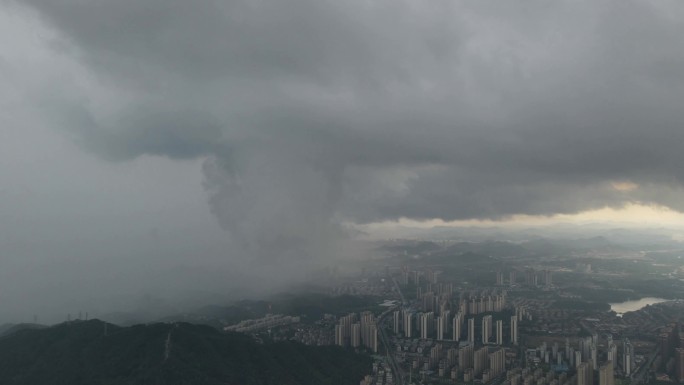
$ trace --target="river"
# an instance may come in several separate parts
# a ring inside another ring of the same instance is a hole
[[[640,309],[646,306],[668,301],[667,299],[651,297],[648,297],[637,300],[633,300],[617,303],[610,303],[611,310],[616,312],[618,316],[630,311],[635,311]]]

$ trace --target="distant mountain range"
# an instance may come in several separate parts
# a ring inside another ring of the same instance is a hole
[[[289,342],[269,343],[258,343],[246,335],[220,332],[210,327],[181,323],[140,325],[122,328],[97,320],[69,322],[43,329],[23,328],[0,338],[0,384],[17,385],[208,385],[290,384],[294,385],[321,384],[337,385],[358,384],[361,378],[371,370],[371,358],[337,347],[311,347]]]
[[[387,238],[398,239],[408,239],[440,241],[444,240],[479,243],[490,242],[494,240],[501,241],[505,240],[515,243],[523,243],[529,241],[543,240],[549,242],[569,242],[600,237],[614,245],[619,245],[638,248],[647,248],[652,245],[669,245],[673,247],[682,247],[680,229],[663,227],[659,228],[628,226],[619,226],[615,227],[596,223],[575,224],[571,223],[558,223],[553,225],[541,226],[495,226],[483,227],[479,226],[461,227],[438,226],[429,228],[399,227]],[[423,249],[430,246],[423,245]]]
[[[641,246],[627,245],[614,242],[603,236],[597,236],[586,238],[564,239],[555,239],[537,238],[529,240],[516,242],[508,241],[495,241],[487,240],[480,242],[459,242],[434,240],[430,241],[424,240],[399,239],[386,242],[379,248],[391,255],[407,256],[422,255],[442,256],[447,255],[463,255],[472,253],[483,256],[500,257],[515,257],[545,255],[564,255],[576,252],[599,251],[610,252],[636,250],[642,250]],[[681,248],[682,244],[676,244]]]

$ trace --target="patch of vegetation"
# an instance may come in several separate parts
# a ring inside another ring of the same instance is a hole
[[[592,302],[580,300],[570,299],[560,299],[556,300],[552,306],[555,308],[575,310],[581,310],[590,312],[605,311],[610,311],[610,304],[603,302]]]
[[[219,329],[226,324],[235,324],[243,320],[260,318],[269,313],[276,314],[284,314],[296,316],[302,316],[302,322],[314,322],[322,318],[323,314],[344,315],[353,312],[360,312],[368,310],[376,312],[380,312],[379,298],[370,296],[356,296],[348,295],[332,296],[321,294],[307,294],[303,295],[292,295],[280,296],[268,301],[263,300],[257,301],[244,300],[228,306],[213,306],[203,308],[196,314],[181,315],[167,318],[162,321],[184,321],[205,324]]]
[[[610,303],[627,301],[627,300],[640,298],[634,291],[628,290],[613,289],[603,288],[599,289],[595,288],[579,287],[573,288],[568,290],[568,291],[581,297],[586,300],[590,300],[594,302],[601,302]]]

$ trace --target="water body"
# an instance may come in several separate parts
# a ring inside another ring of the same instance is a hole
[[[638,310],[646,306],[668,301],[667,299],[651,297],[648,297],[637,300],[633,300],[617,303],[610,303],[611,310],[616,312],[618,316],[622,316],[624,313]]]
[[[385,301],[378,306],[385,307],[392,307],[396,306],[398,301],[394,300],[383,300]]]

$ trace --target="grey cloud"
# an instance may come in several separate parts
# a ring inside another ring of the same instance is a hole
[[[83,128],[85,140],[106,156],[123,158],[146,154],[183,158],[209,155],[204,173],[212,207],[223,226],[257,244],[296,244],[301,240],[336,238],[340,219],[365,222],[405,216],[415,218],[498,218],[517,213],[548,214],[617,205],[633,200],[680,206],[672,196],[650,187],[626,194],[610,188],[610,180],[626,180],[675,192],[682,184],[684,111],[679,106],[684,95],[684,44],[680,20],[684,6],[676,2],[651,3],[619,0],[543,2],[502,6],[500,2],[318,1],[108,1],[26,0],[75,47],[75,56],[105,83],[127,88],[150,107],[133,112],[124,108],[118,118],[100,123],[98,129]]]
[[[221,126],[209,114],[196,111],[184,110],[175,110],[161,111],[141,108],[130,112],[115,123],[114,129],[98,126],[80,126],[83,141],[86,146],[110,159],[130,159],[144,154],[164,156],[175,159],[182,159],[193,158],[211,153],[221,146],[222,136]]]

